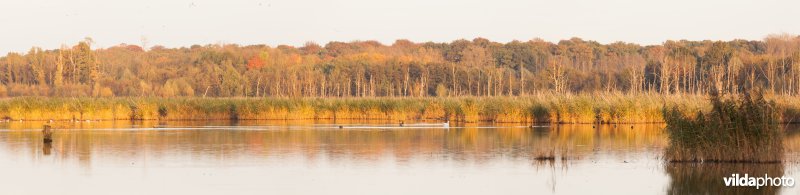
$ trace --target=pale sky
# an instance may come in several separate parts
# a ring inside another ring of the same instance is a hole
[[[194,44],[234,43],[243,45],[258,44],[276,45],[283,44],[299,46],[308,41],[324,44],[331,41],[376,40],[389,45],[397,39],[407,39],[417,42],[449,42],[456,39],[481,37],[500,42],[538,38],[554,42],[575,37],[607,43],[621,41],[643,44],[658,44],[670,39],[707,40],[728,40],[737,39],[760,40],[769,34],[778,33],[800,34],[800,1],[796,0],[553,0],[403,0],[389,1],[367,0],[97,0],[1,0],[0,8],[0,55],[10,51],[25,52],[34,46],[52,50],[63,44],[73,45],[85,37],[93,37],[96,46],[106,47],[123,43],[140,45],[142,37],[147,37],[148,46],[161,45],[168,47],[190,46]]]

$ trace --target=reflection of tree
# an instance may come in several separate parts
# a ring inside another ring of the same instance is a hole
[[[169,122],[162,124],[147,121],[132,123],[117,121],[57,127],[50,155],[44,158],[46,146],[42,146],[40,131],[19,130],[0,131],[0,152],[10,157],[30,158],[35,162],[50,160],[60,163],[78,162],[81,166],[112,165],[148,164],[177,164],[181,166],[191,166],[199,164],[217,166],[246,163],[260,164],[273,159],[283,160],[287,158],[300,159],[312,164],[318,161],[328,161],[332,163],[371,163],[381,160],[396,160],[398,164],[416,160],[443,161],[470,164],[492,163],[499,159],[530,163],[536,169],[552,173],[548,186],[555,188],[558,179],[566,179],[557,172],[565,173],[568,166],[584,163],[575,159],[600,154],[622,159],[633,153],[660,154],[667,141],[661,125],[614,126],[610,125],[563,125],[559,127],[535,128],[517,128],[518,124],[483,124],[478,126],[494,126],[498,128],[483,128],[475,127],[443,129],[375,129],[343,130],[331,125],[315,130],[298,126],[312,126],[312,121],[240,121],[239,125],[262,130],[144,130],[140,131],[114,130],[65,130],[84,128],[117,128],[167,126],[226,126],[231,124],[226,121],[194,122]],[[726,194],[721,177],[735,173],[756,175],[766,173],[772,176],[782,176],[784,167],[780,165],[713,165],[671,164],[663,170],[673,179],[666,190],[671,194]],[[568,160],[538,161],[534,160],[537,150],[543,148],[553,148],[567,156]],[[800,148],[800,131],[789,130],[785,139],[788,157],[795,157],[797,152],[791,148]],[[21,129],[40,129],[41,125],[14,122],[0,124],[0,128]],[[386,121],[358,122],[359,123],[374,123],[385,126]],[[757,193],[774,194],[778,191],[771,189]],[[749,191],[729,193],[745,193]]]
[[[664,146],[665,138],[658,125],[642,125],[632,129],[601,125],[596,130],[590,125],[564,125],[558,128],[522,128],[512,125],[491,128],[469,127],[446,130],[436,128],[430,129],[377,129],[342,130],[335,128],[324,129],[298,128],[297,125],[312,125],[307,121],[241,121],[239,125],[262,130],[159,130],[160,128],[139,131],[113,130],[114,128],[178,126],[223,126],[232,125],[224,121],[212,122],[168,122],[164,124],[149,122],[132,124],[119,121],[56,127],[52,148],[54,157],[63,161],[77,160],[85,166],[90,166],[93,158],[103,157],[99,160],[127,163],[132,159],[173,159],[179,157],[203,159],[192,163],[208,163],[217,160],[246,160],[250,162],[272,156],[287,156],[300,157],[312,161],[322,156],[331,161],[345,160],[368,161],[384,160],[387,155],[398,161],[406,161],[412,159],[447,159],[457,161],[487,162],[498,157],[520,159],[532,162],[539,150],[552,149],[569,160],[578,159],[586,155],[591,155],[598,150],[603,150],[612,155],[625,153],[630,151],[653,150]],[[34,148],[38,152],[43,148],[37,131],[10,131],[0,134],[0,144],[13,151],[31,151],[20,147]],[[20,128],[40,128],[35,125]],[[100,127],[104,130],[85,130]],[[29,154],[34,157],[38,154]]]
[[[745,173],[750,177],[762,177],[767,174],[771,177],[781,177],[784,173],[784,169],[783,165],[778,163],[772,164],[735,163],[670,163],[664,166],[671,179],[667,194],[777,194],[780,187],[764,187],[757,189],[754,187],[728,187],[724,185],[723,177],[731,177],[732,174],[738,173],[743,178]]]

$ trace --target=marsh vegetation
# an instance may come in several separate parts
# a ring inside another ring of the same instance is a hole
[[[700,111],[693,115],[687,115],[678,108],[666,109],[664,116],[671,145],[666,149],[666,160],[673,162],[721,162],[744,163],[778,163],[782,161],[784,154],[783,134],[779,127],[779,113],[776,108],[776,103],[765,99],[760,93],[744,93],[738,96],[730,96],[712,95],[710,99],[712,109],[707,112]]]
[[[520,97],[477,97],[377,98],[178,98],[38,98],[32,97],[4,99],[0,100],[0,116],[14,120],[192,120],[285,120],[308,119],[362,119],[385,120],[450,120],[469,123],[482,121],[520,123],[648,123],[664,121],[661,115],[662,104],[680,105],[690,110],[695,110],[707,105],[696,103],[703,98],[698,96],[622,95],[624,94],[605,94],[566,95],[542,94]]]
[[[575,94],[562,94],[542,93],[520,97],[427,97],[421,98],[399,97],[347,98],[157,98],[138,97],[134,98],[62,98],[24,97],[0,99],[0,117],[12,120],[39,121],[54,120],[253,120],[343,119],[376,120],[449,120],[468,123],[481,122],[516,123],[559,123],[563,124],[582,123],[665,123],[662,110],[667,106],[680,108],[676,111],[687,116],[702,110],[710,110],[711,106],[706,96],[694,95],[673,95],[645,94],[633,95],[617,93]],[[780,122],[796,122],[800,112],[800,101],[795,98],[783,96],[774,96],[769,99],[774,101],[778,114],[776,119]]]

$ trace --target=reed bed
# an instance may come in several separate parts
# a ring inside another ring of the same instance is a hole
[[[664,123],[663,106],[678,107],[688,113],[711,108],[706,96],[692,95],[665,95],[651,94],[631,95],[618,93],[568,94],[541,93],[527,96],[507,97],[425,97],[419,98],[399,97],[345,98],[159,98],[152,97],[80,98],[19,97],[0,99],[0,117],[13,120],[175,120],[279,120],[324,119],[395,120],[449,120],[458,122],[541,123]],[[783,98],[778,100],[779,104],[786,104],[785,121],[797,122],[796,118],[800,118],[800,102],[794,98]]]
[[[722,97],[714,94],[710,100],[713,108],[705,114],[699,111],[695,116],[690,116],[676,107],[664,111],[670,143],[665,151],[667,160],[671,162],[715,162],[738,163],[780,163],[783,158],[783,134],[780,130],[778,123],[779,116],[775,102],[766,100],[762,95],[758,94],[751,96],[748,92],[736,97]]]

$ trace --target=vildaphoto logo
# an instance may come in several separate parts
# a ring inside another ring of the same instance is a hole
[[[742,177],[738,174],[732,174],[731,177],[723,177],[723,180],[726,186],[756,187],[756,189],[767,186],[780,186],[789,187],[794,186],[795,182],[793,178],[789,177],[769,177],[767,173],[762,177],[750,177],[747,173]]]

